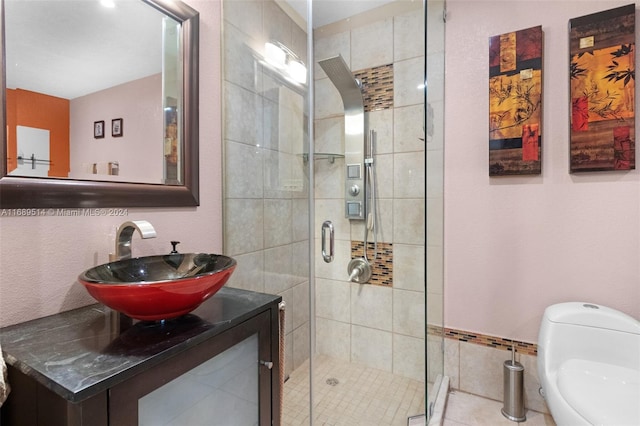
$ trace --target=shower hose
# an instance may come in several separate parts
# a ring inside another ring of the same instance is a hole
[[[366,181],[368,185],[369,192],[369,211],[367,211],[366,223],[364,231],[364,259],[369,262],[367,255],[368,245],[368,235],[370,231],[372,232],[374,241],[374,249],[373,260],[377,260],[377,228],[376,209],[377,205],[376,200],[376,192],[374,166],[374,151],[375,131],[370,129],[369,134],[369,143],[368,156],[365,160]]]

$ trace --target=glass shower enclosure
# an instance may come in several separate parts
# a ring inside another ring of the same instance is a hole
[[[443,161],[442,126],[436,122],[442,115],[442,90],[431,84],[425,89],[427,69],[441,82],[444,49],[443,2],[388,1],[332,2],[254,0],[223,0],[223,111],[224,253],[238,260],[238,268],[227,285],[282,296],[286,303],[285,338],[285,377],[282,424],[423,424],[437,395],[443,368],[442,341]],[[349,113],[351,102],[339,91],[342,77],[362,106],[362,113]],[[320,65],[339,57],[345,72],[336,77]],[[326,6],[346,12],[337,18]]]

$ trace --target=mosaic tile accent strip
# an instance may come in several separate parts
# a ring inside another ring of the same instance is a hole
[[[518,353],[537,356],[537,345],[532,343],[524,342],[498,337],[491,336],[475,333],[447,328],[444,329],[446,338],[491,347],[504,350],[511,351],[512,346],[515,345],[517,354]]]
[[[394,95],[393,82],[393,64],[392,64],[361,70],[354,73],[354,76],[361,81],[363,88],[364,108],[365,112],[388,109],[393,108],[393,99]]]
[[[393,243],[377,243],[377,256],[373,264],[372,273],[372,277],[369,284],[391,287],[393,286]],[[351,241],[351,259],[365,256],[364,255],[364,241]],[[374,243],[368,241],[367,250],[367,255],[370,260],[373,258],[374,252]]]
[[[443,337],[445,333],[444,332],[444,328],[441,326],[427,324],[426,328],[426,332],[428,336],[430,336]]]

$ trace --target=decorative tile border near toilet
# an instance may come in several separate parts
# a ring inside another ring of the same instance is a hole
[[[377,256],[373,263],[372,274],[369,284],[389,287],[393,287],[393,243],[377,243]],[[364,253],[363,249],[364,245],[364,241],[351,241],[351,258],[363,257]],[[375,251],[374,243],[368,242],[367,247],[367,255],[370,260],[372,259]]]
[[[473,343],[479,345],[492,347],[511,351],[514,344],[516,348],[516,353],[537,356],[537,345],[532,343],[524,342],[498,337],[491,336],[459,330],[444,328],[444,337],[465,342]]]
[[[429,326],[427,332],[431,334],[437,333],[444,334],[444,374],[450,378],[450,387],[468,393],[503,402],[503,362],[511,359],[511,345],[516,344],[516,360],[524,366],[524,380],[525,408],[544,413],[549,412],[544,400],[539,393],[540,383],[537,372],[537,344],[522,342],[460,330],[446,328],[438,333],[436,326]]]

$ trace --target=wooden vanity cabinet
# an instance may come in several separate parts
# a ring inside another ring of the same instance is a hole
[[[107,391],[103,391],[98,394],[78,403],[73,403],[68,401],[30,377],[8,365],[8,381],[11,387],[11,391],[1,410],[2,416],[0,426],[28,426],[43,425],[54,426],[77,425],[91,425],[101,426],[108,425],[108,398]]]
[[[271,425],[274,412],[271,401],[277,402],[278,398],[273,401],[272,376],[277,383],[278,375],[272,373],[276,366],[270,369],[259,361],[271,360],[269,317],[268,313],[263,313],[190,350],[140,374],[133,378],[109,389],[108,408],[110,425],[125,426],[138,426],[138,416],[139,400],[143,397],[156,389],[185,374],[197,366],[257,333],[259,359],[255,359],[259,376],[258,380],[259,388],[259,419],[255,419],[255,424],[264,425]],[[225,426],[231,424],[228,419],[212,418],[210,424]]]
[[[105,389],[95,390],[90,397],[74,402],[65,398],[55,391],[55,383],[45,384],[9,364],[9,382],[13,390],[2,408],[1,426],[29,426],[34,425],[65,426],[117,426],[138,425],[140,400],[147,395],[209,361],[215,362],[218,356],[244,342],[255,348],[255,356],[252,351],[248,368],[259,376],[256,381],[257,418],[250,423],[264,426],[280,424],[279,340],[278,305],[276,300],[263,309],[254,310],[249,317],[195,344],[189,343],[194,337],[185,340],[184,347],[173,347],[173,355],[149,360],[142,370],[124,380],[112,382]],[[229,418],[216,418],[212,416],[210,425],[230,425]]]

